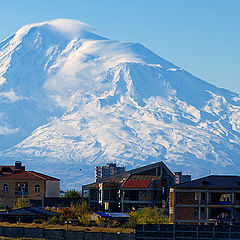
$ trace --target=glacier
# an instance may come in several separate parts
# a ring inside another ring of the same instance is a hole
[[[123,42],[108,39],[99,35],[97,30],[86,24],[75,20],[65,19],[58,19],[24,26],[11,36],[0,43],[0,165],[11,164],[16,160],[21,160],[27,168],[60,178],[62,189],[80,189],[81,185],[94,181],[94,166],[114,162],[129,169],[163,160],[172,171],[182,171],[197,177],[213,174],[239,174],[240,142],[240,95],[225,89],[221,89],[198,78],[160,57],[139,43]]]

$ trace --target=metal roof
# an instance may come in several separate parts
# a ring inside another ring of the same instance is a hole
[[[26,208],[21,208],[12,210],[4,211],[0,211],[0,215],[22,215],[20,216],[27,215],[38,215],[43,216],[47,215],[51,216],[54,215],[60,215],[59,213],[51,211],[49,211],[39,207],[24,207]]]
[[[110,213],[102,212],[93,212],[96,214],[102,217],[107,218],[129,218],[129,215],[128,215],[124,213],[114,213],[108,212]]]
[[[176,185],[175,188],[240,188],[240,178],[239,176],[223,175],[211,175],[206,177],[205,177],[190,181],[191,182],[188,182]]]

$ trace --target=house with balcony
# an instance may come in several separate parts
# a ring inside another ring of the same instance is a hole
[[[25,167],[21,166],[21,162],[16,162],[15,166],[0,166],[0,169],[9,169],[6,174],[4,171],[0,176],[0,207],[5,209],[7,205],[10,208],[14,207],[17,198],[21,198],[25,202],[30,204],[35,201],[40,202],[41,205],[44,205],[44,199],[47,197],[60,197],[60,180],[56,178],[45,175],[37,172],[31,171],[25,171]],[[17,171],[14,171],[16,167]]]
[[[170,223],[179,224],[187,224],[191,223],[200,224],[223,223],[232,223],[240,220],[240,176],[216,175],[211,175],[206,177],[198,179],[188,182],[176,185],[170,189],[169,215]]]
[[[155,206],[160,207],[165,206],[168,198],[170,186],[173,186],[175,179],[172,173],[163,162],[159,162],[148,165],[108,177],[100,179],[97,182],[86,185],[84,185],[82,189],[84,195],[87,190],[88,194],[88,201],[92,208],[96,210],[115,212],[126,212],[140,208],[147,207],[153,207]]]

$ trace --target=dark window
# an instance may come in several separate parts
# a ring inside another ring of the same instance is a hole
[[[199,209],[200,208],[196,207],[195,206],[194,211],[195,216],[198,216],[199,210]]]
[[[35,192],[40,192],[40,186],[39,185],[35,185]]]
[[[206,193],[205,192],[201,192],[201,200],[205,201],[206,199]]]
[[[5,184],[3,186],[3,191],[6,192],[8,191],[8,186],[9,185]]]
[[[26,183],[20,183],[18,184],[17,185],[17,191],[22,192],[28,192],[28,184]]]

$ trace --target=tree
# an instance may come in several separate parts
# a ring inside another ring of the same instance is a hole
[[[92,211],[89,205],[88,205],[86,201],[82,202],[84,203],[80,203],[75,206],[74,210],[74,214],[78,219],[80,223],[81,224],[87,226],[90,224],[91,219],[91,215]]]
[[[71,190],[67,192],[64,197],[69,198],[76,199],[80,199],[81,198],[81,194],[78,192],[74,190]]]
[[[169,223],[168,216],[164,214],[164,213],[163,209],[160,209],[156,207],[152,208],[148,207],[140,209],[137,211],[133,211],[129,213],[130,217],[129,221],[127,224],[128,227],[132,227],[133,228],[138,224],[167,224]]]
[[[89,226],[91,222],[91,215],[92,211],[90,207],[87,203],[86,201],[82,203],[78,203],[77,205],[72,204],[70,208],[60,208],[58,212],[62,214],[64,218],[68,221],[75,219],[79,219],[78,220],[80,224],[85,226]]]

